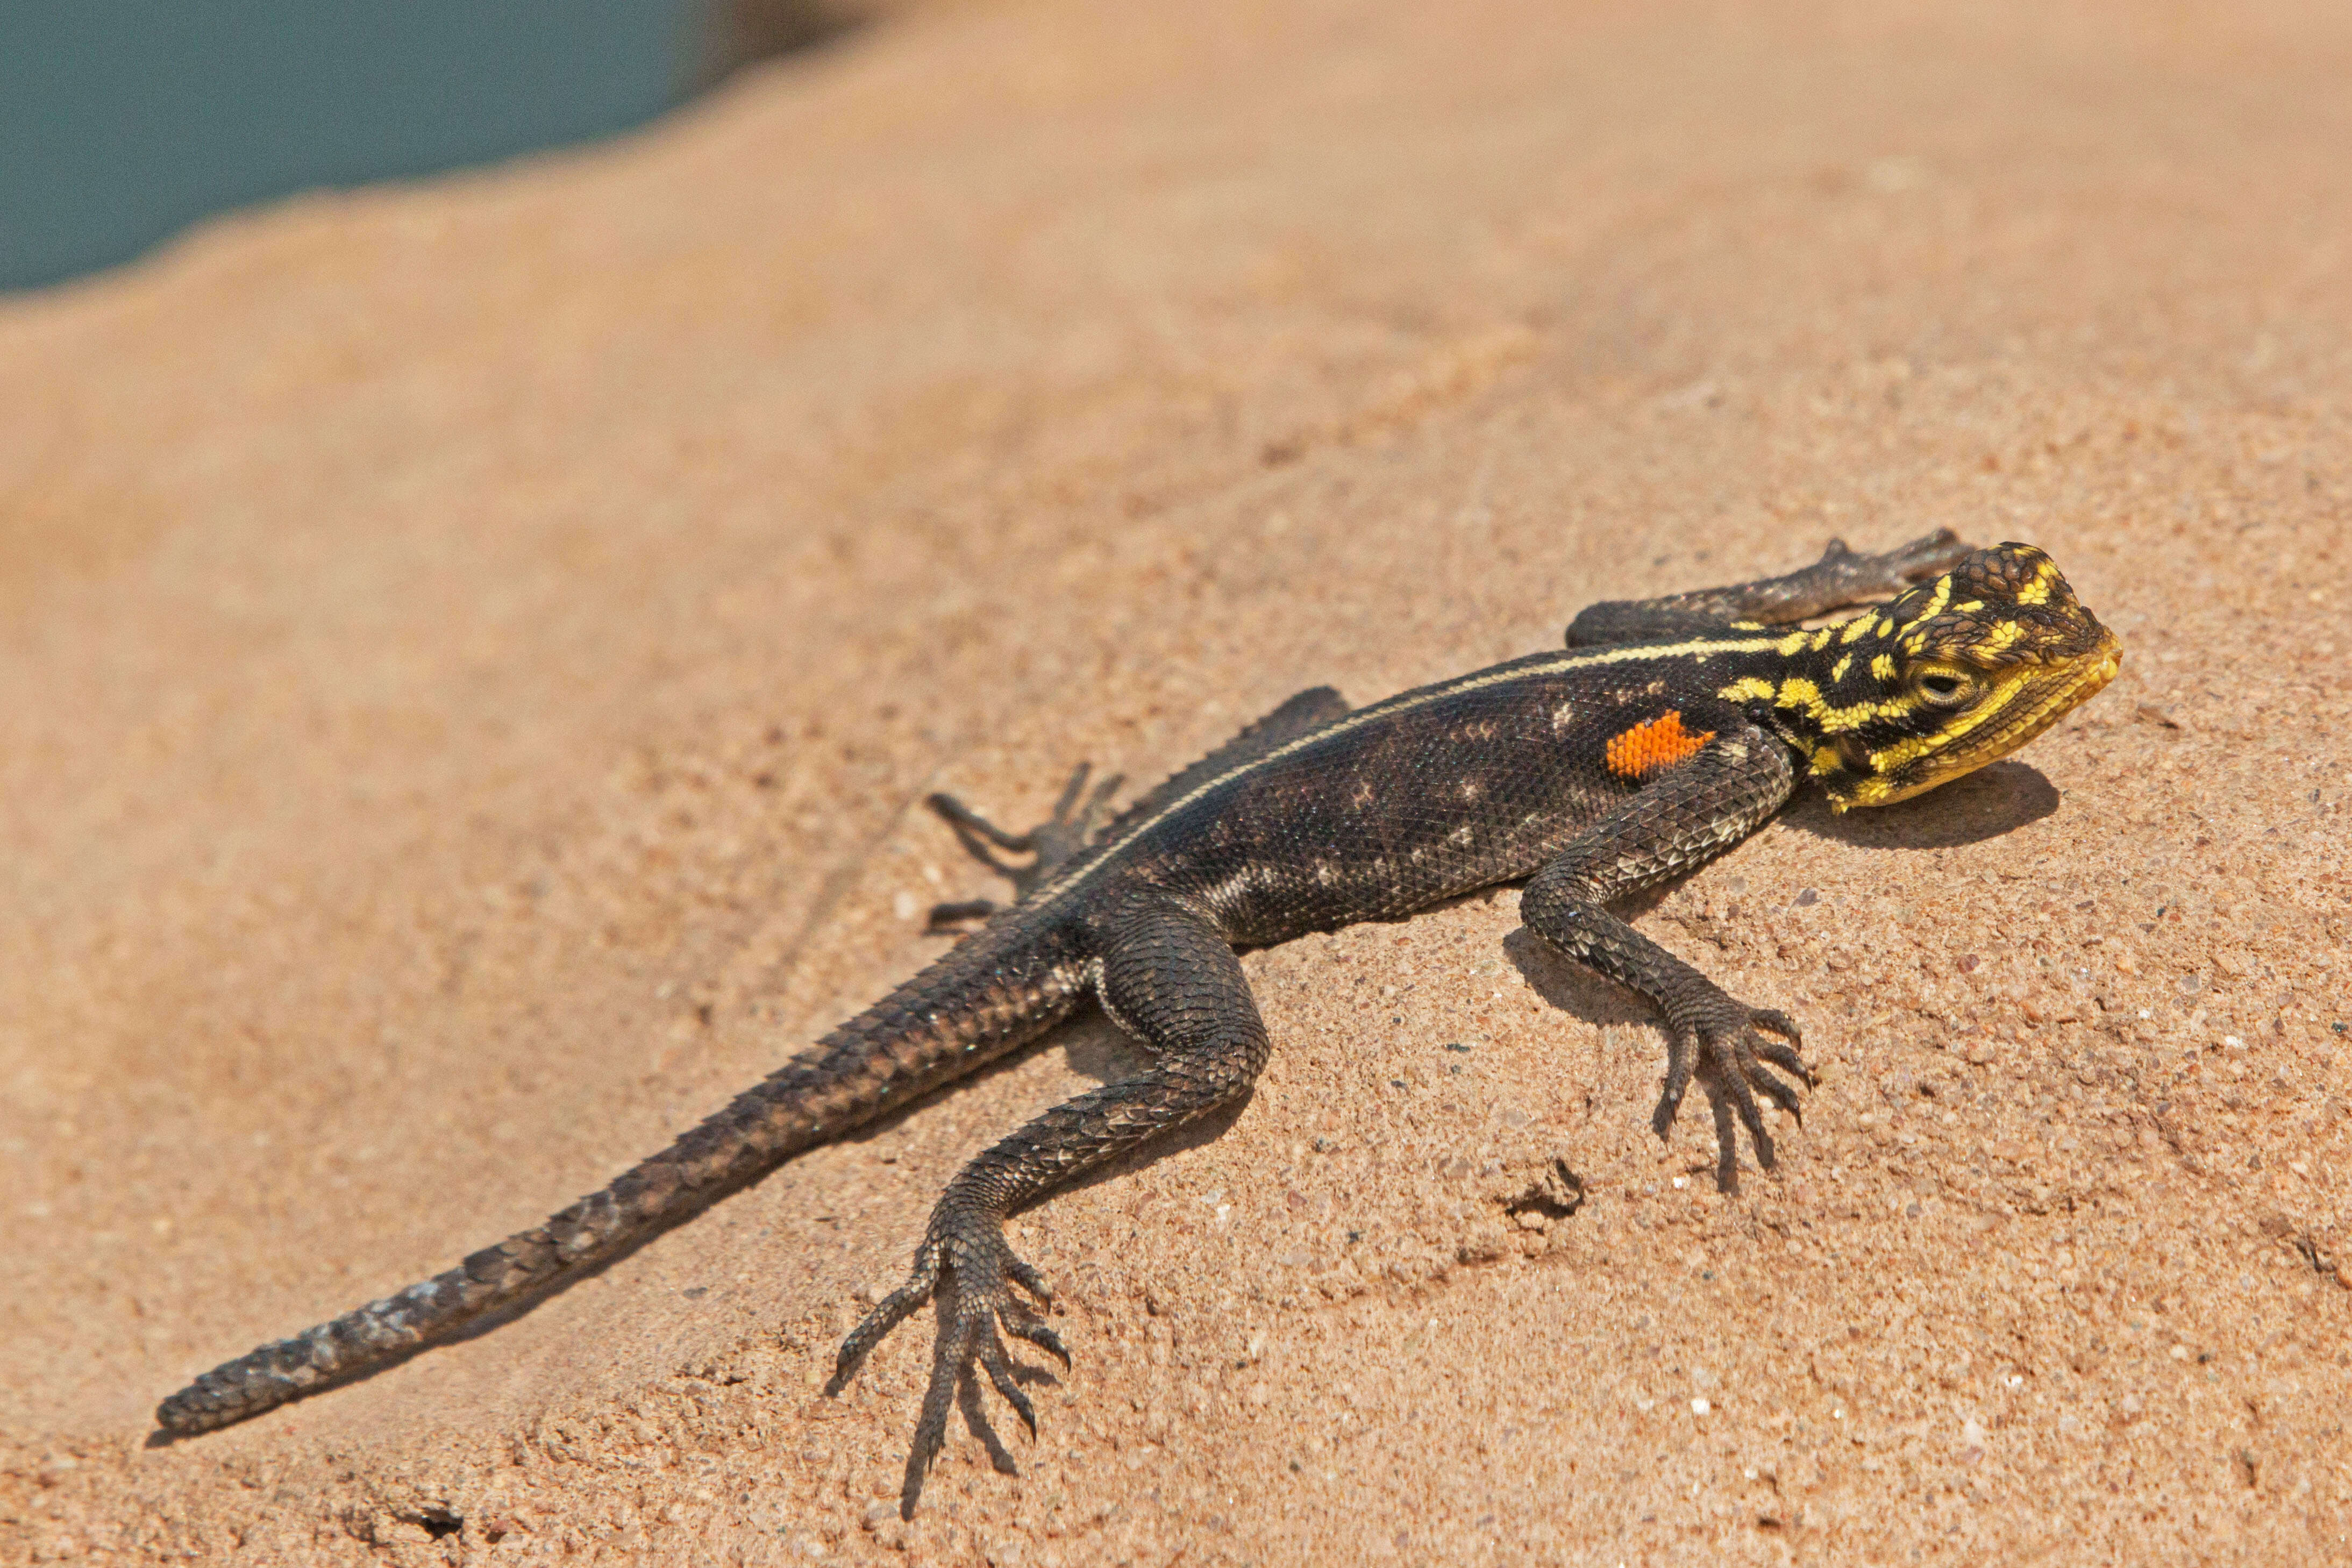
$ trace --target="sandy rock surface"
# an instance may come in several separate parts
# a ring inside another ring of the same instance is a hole
[[[911,13],[741,80],[642,138],[460,179],[298,202],[213,226],[144,266],[0,310],[0,1560],[446,1563],[571,1558],[1028,1563],[2352,1562],[2352,1043],[2346,1035],[2352,470],[2352,26],[2342,7],[1237,5],[970,5]],[[913,1525],[893,1510],[930,1333],[910,1324],[839,1402],[819,1396],[835,1335],[902,1270],[934,1193],[978,1147],[1128,1059],[1100,1021],[765,1182],[498,1330],[216,1436],[145,1447],[154,1401],[212,1363],[443,1268],[604,1182],[935,953],[920,910],[997,889],[916,803],[937,787],[1025,823],[1080,758],[1147,780],[1312,683],[1363,699],[1549,645],[1581,604],[1789,570],[1837,533],[1875,549],[1937,527],[2043,544],[2128,647],[2116,685],[2013,761],[1906,805],[1839,820],[1813,801],[1644,910],[1643,926],[1753,1003],[1798,1014],[1825,1081],[1737,1202],[1711,1192],[1706,1117],[1650,1135],[1663,1045],[1644,1009],[1533,947],[1511,891],[1247,957],[1277,1054],[1244,1110],[1024,1216],[1015,1241],[1058,1285],[1076,1370],[1043,1394],[1038,1438],[991,1404],[1013,1479],[960,1421]]]

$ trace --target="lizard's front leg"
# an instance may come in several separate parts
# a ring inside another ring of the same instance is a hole
[[[1528,884],[1521,901],[1522,921],[1560,952],[1650,999],[1663,1013],[1668,1038],[1668,1069],[1653,1127],[1664,1138],[1695,1072],[1711,1104],[1718,1144],[1717,1187],[1735,1194],[1738,1184],[1735,1118],[1748,1128],[1762,1167],[1772,1167],[1776,1154],[1754,1099],[1758,1089],[1793,1115],[1799,1112],[1795,1092],[1761,1065],[1768,1062],[1812,1081],[1795,1047],[1802,1042],[1795,1023],[1777,1011],[1750,1008],[1607,910],[1608,900],[1668,879],[1722,853],[1774,815],[1793,790],[1793,772],[1786,749],[1777,740],[1735,718],[1719,720],[1706,744],[1579,836]]]
[[[925,1474],[944,1440],[947,1415],[961,1382],[976,1364],[1034,1434],[1034,1412],[1018,1383],[999,1331],[1030,1341],[1068,1363],[1062,1342],[1012,1288],[1017,1284],[1042,1306],[1051,1306],[1048,1288],[1035,1269],[1013,1254],[1003,1235],[1006,1217],[1108,1158],[1246,1093],[1267,1059],[1267,1037],[1241,965],[1223,936],[1202,917],[1153,897],[1130,903],[1094,922],[1100,1001],[1112,1019],[1154,1054],[1149,1071],[1072,1099],[1040,1116],[972,1161],[950,1183],[936,1206],[908,1282],[874,1309],[842,1344],[829,1392],[838,1393],[877,1342],[926,1300],[948,1287],[931,1375],[908,1459],[901,1514],[910,1519]]]
[[[1886,553],[1864,556],[1852,552],[1841,539],[1832,539],[1821,559],[1812,565],[1776,578],[1638,601],[1598,603],[1579,613],[1567,630],[1566,642],[1570,647],[1624,643],[1691,635],[1744,621],[1780,626],[1897,595],[1915,583],[1952,568],[1969,553],[1969,548],[1947,528]]]

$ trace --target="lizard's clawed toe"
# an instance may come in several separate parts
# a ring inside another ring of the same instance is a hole
[[[941,1276],[942,1247],[936,1240],[926,1240],[907,1282],[875,1306],[844,1341],[837,1353],[835,1369],[826,1386],[826,1394],[837,1395],[853,1377],[871,1351],[913,1311],[935,1294]]]
[[[1066,1371],[1072,1364],[1070,1353],[1057,1335],[1040,1320],[1025,1315],[1007,1316],[1003,1321],[1005,1331],[1039,1347],[1056,1358]]]
[[[910,1518],[930,1464],[944,1445],[948,1415],[960,1388],[979,1371],[1003,1397],[1034,1437],[1038,1426],[1034,1404],[1021,1385],[1024,1381],[1051,1381],[1049,1374],[1013,1363],[1000,1331],[1041,1347],[1068,1367],[1071,1357],[1060,1340],[1014,1291],[1016,1285],[1050,1309],[1051,1292],[1040,1272],[1013,1253],[995,1221],[979,1221],[935,1233],[926,1240],[908,1283],[876,1306],[844,1342],[827,1393],[838,1394],[873,1348],[923,1301],[939,1297],[940,1322],[931,1373],[908,1458],[902,1500],[902,1515]],[[1000,1470],[1012,1464],[990,1439]],[[967,1414],[980,1408],[967,1393]]]
[[[977,1359],[987,1373],[992,1385],[1021,1418],[1033,1440],[1036,1436],[1037,1428],[1034,1408],[1016,1380],[1015,1370],[1002,1341],[992,1331],[983,1335],[977,1348]]]
[[[1738,1192],[1738,1131],[1745,1127],[1760,1167],[1769,1171],[1777,1164],[1777,1151],[1758,1101],[1759,1094],[1801,1122],[1801,1104],[1796,1089],[1767,1068],[1766,1062],[1792,1073],[1809,1089],[1815,1081],[1792,1044],[1767,1037],[1760,1030],[1769,1030],[1793,1043],[1801,1037],[1797,1025],[1784,1014],[1769,1009],[1748,1009],[1722,997],[1723,1007],[1670,1031],[1668,1066],[1664,1088],[1652,1124],[1662,1138],[1669,1131],[1690,1080],[1696,1077],[1708,1100],[1717,1143],[1717,1185],[1727,1194]]]

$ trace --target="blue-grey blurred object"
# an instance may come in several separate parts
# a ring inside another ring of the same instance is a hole
[[[37,286],[131,258],[204,215],[305,189],[430,173],[625,131],[651,118],[746,59],[817,40],[841,25],[825,0],[0,0],[0,289]]]

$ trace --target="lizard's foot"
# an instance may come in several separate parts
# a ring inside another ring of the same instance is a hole
[[[1815,1083],[1799,1053],[1802,1035],[1792,1018],[1776,1010],[1749,1008],[1719,992],[1688,1016],[1669,1020],[1668,1066],[1664,1092],[1654,1117],[1654,1129],[1663,1139],[1669,1131],[1695,1071],[1711,1107],[1718,1147],[1717,1188],[1727,1195],[1738,1192],[1737,1124],[1746,1126],[1760,1166],[1769,1171],[1776,1164],[1776,1152],[1755,1100],[1758,1090],[1793,1118],[1801,1119],[1797,1092],[1765,1067],[1765,1062],[1788,1070],[1809,1089]]]
[[[950,826],[966,851],[1014,885],[1017,902],[1051,877],[1055,870],[1085,848],[1123,776],[1115,774],[1105,778],[1080,802],[1092,765],[1082,762],[1073,772],[1049,818],[1024,834],[1011,834],[978,814],[955,796],[937,792],[927,798],[926,805]],[[966,922],[989,917],[1005,907],[991,900],[937,904],[931,910],[925,934],[940,934],[960,929]],[[1034,857],[1025,867],[1007,864],[994,854],[992,847]]]
[[[1068,1368],[1071,1359],[1061,1341],[1038,1315],[1038,1308],[1051,1310],[1051,1293],[1042,1275],[1011,1250],[996,1220],[975,1217],[949,1230],[936,1226],[920,1248],[908,1281],[877,1306],[843,1342],[826,1392],[837,1395],[876,1344],[945,1285],[947,1295],[929,1381],[908,1458],[901,1503],[901,1517],[911,1520],[927,1470],[944,1443],[947,1417],[959,1388],[977,1366],[1022,1419],[1034,1439],[1037,1429],[1034,1406],[1020,1384],[1024,1373],[1033,1378],[1044,1375],[1013,1363],[999,1330],[1043,1348]],[[1036,1300],[1037,1309],[1014,1293],[1015,1283]],[[1011,1460],[998,1450],[997,1468],[1006,1468]]]
[[[1831,539],[1817,569],[1833,566],[1849,574],[1853,586],[1867,597],[1897,595],[1916,582],[1947,572],[1970,553],[1970,547],[1948,527],[1877,556],[1863,556],[1852,552],[1842,539]]]

